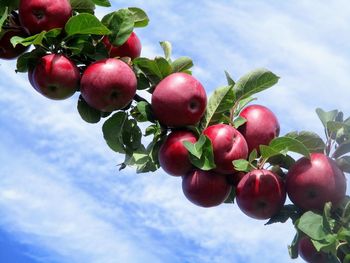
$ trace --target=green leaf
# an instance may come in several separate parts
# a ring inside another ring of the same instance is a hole
[[[100,121],[101,117],[101,112],[98,110],[88,105],[84,99],[83,100],[82,96],[79,96],[77,107],[77,109],[80,115],[83,120],[89,123],[97,123]]]
[[[102,23],[111,31],[111,33],[108,37],[109,41],[115,46],[120,46],[125,43],[130,36],[134,28],[134,20],[133,13],[128,9],[121,9],[117,11],[109,14],[108,14],[102,19]]]
[[[108,146],[113,150],[119,153],[125,153],[125,149],[123,143],[122,137],[122,133],[124,126],[125,121],[126,122],[127,118],[127,114],[124,112],[117,112],[104,122],[102,129],[104,137]]]
[[[167,41],[162,41],[164,42],[160,42],[160,44],[164,52],[165,58],[166,60],[170,61],[172,53],[172,47],[171,43]]]
[[[300,236],[299,231],[296,232],[298,233],[296,233],[290,246],[288,246],[288,251],[291,258],[292,259],[296,259],[298,256],[298,244],[301,237],[301,234]]]
[[[231,76],[227,71],[225,71],[225,75],[228,83],[228,85],[234,86],[235,84],[235,82]]]
[[[325,253],[331,253],[334,255],[336,254],[336,250],[338,242],[337,241],[337,236],[334,234],[329,234],[322,240],[311,240],[313,244],[317,251],[321,251]],[[329,262],[328,260],[327,262]]]
[[[0,3],[0,10],[4,10],[7,6],[8,8],[8,13],[9,13],[13,10],[14,10],[18,9],[19,5],[19,0],[1,0]]]
[[[135,114],[133,116],[138,120],[136,121],[143,122],[147,121],[154,122],[155,120],[153,116],[152,109],[152,108],[149,102],[141,101],[139,102],[138,102],[136,107],[133,113],[131,114]]]
[[[338,166],[342,171],[346,173],[350,173],[350,156],[343,156],[343,157],[336,159],[336,162]]]
[[[290,169],[290,168],[295,162],[295,161],[291,156],[287,155],[277,154],[279,155],[275,155],[269,158],[268,158],[267,162],[271,164],[272,165],[277,165],[281,167],[286,169]]]
[[[237,159],[239,160],[235,160],[232,162],[236,171],[249,172],[250,170],[250,162],[244,159]]]
[[[172,67],[171,65],[165,58],[161,57],[156,57],[155,60],[154,60],[161,74],[162,78],[162,79],[166,77],[172,73]]]
[[[137,88],[138,90],[142,90],[149,89],[151,86],[151,84],[149,80],[145,75],[144,73],[139,73],[137,77]]]
[[[111,33],[111,31],[98,20],[98,18],[91,14],[86,13],[82,13],[78,15],[71,17],[68,21],[65,26],[65,30],[68,35],[70,36],[80,34],[91,35],[89,34],[98,35],[107,35]]]
[[[334,121],[328,121],[327,124],[327,130],[326,128],[329,137],[336,140],[338,144],[341,144],[349,140],[350,136],[350,125],[344,122]]]
[[[270,71],[266,69],[257,69],[245,75],[237,81],[234,87],[235,94],[236,96],[236,100],[240,100],[251,96],[255,94],[271,87],[277,83],[279,78],[279,77]]]
[[[238,116],[238,117],[234,119],[233,124],[233,125],[236,129],[245,124],[247,121],[246,119],[240,116]]]
[[[204,135],[201,135],[196,143],[192,144],[191,142],[185,141],[184,140],[183,144],[187,150],[188,150],[191,163],[198,168],[207,171],[215,168],[216,166],[215,165],[213,151],[212,145],[210,139]]]
[[[42,31],[41,33],[25,38],[19,37],[20,36],[15,36],[11,38],[11,42],[14,47],[19,44],[23,45],[24,46],[37,45],[41,46],[43,45],[42,43],[46,33],[46,31]]]
[[[308,211],[302,215],[296,225],[298,229],[314,240],[324,240],[326,237],[328,233],[326,233],[324,228],[323,225],[323,218],[322,216],[311,211]]]
[[[239,115],[239,114],[244,107],[251,102],[257,99],[252,97],[248,97],[244,99],[242,99],[240,100],[237,107],[235,109],[235,116]]]
[[[137,121],[133,119],[126,119],[124,122],[122,134],[122,141],[125,147],[126,151],[130,152],[131,151],[137,150],[141,146],[141,142],[142,134],[141,130],[137,124]]]
[[[99,6],[108,7],[112,6],[111,5],[110,1],[108,0],[92,0],[94,3],[95,4]]]
[[[0,7],[0,30],[1,32],[2,27],[8,16],[8,8],[7,6],[2,8]]]
[[[338,113],[338,110],[334,110],[330,111],[327,112],[320,108],[318,108],[317,107],[316,112],[323,125],[327,132],[327,123],[330,121],[334,121]],[[325,134],[328,136],[328,133]]]
[[[36,48],[29,52],[24,53],[18,57],[17,62],[17,67],[16,72],[26,72],[30,69],[33,69],[40,58],[46,54],[46,52],[45,50],[40,48]]]
[[[270,142],[269,146],[261,145],[260,146],[260,152],[262,157],[266,159],[279,154],[286,155],[288,151],[289,152],[293,152],[298,153],[308,158],[310,158],[310,153],[303,143],[299,141],[296,139],[289,137],[279,137],[274,139]]]
[[[326,232],[330,233],[332,232],[335,225],[335,221],[331,216],[331,210],[332,206],[331,202],[327,202],[324,207],[323,216],[323,226]]]
[[[316,152],[323,153],[326,146],[324,142],[321,138],[320,136],[313,132],[303,131],[299,132],[296,131],[288,133],[284,136],[293,138],[299,141],[305,145],[309,152]]]
[[[233,107],[234,101],[234,95],[233,86],[224,86],[226,87],[221,87],[216,89],[212,95],[210,96],[206,110],[204,116],[201,121],[200,126],[203,130],[213,123],[218,123],[218,120],[222,119],[223,114],[224,114],[231,111],[229,110]]]
[[[134,23],[134,27],[144,27],[148,25],[149,23],[149,19],[145,11],[139,8],[135,7],[129,7],[128,9],[133,15]]]
[[[236,196],[236,191],[234,187],[233,186],[229,195],[225,201],[223,202],[226,203],[233,204]]]
[[[288,205],[284,205],[284,207],[275,215],[269,219],[269,221],[264,225],[269,225],[275,223],[285,223],[289,218],[291,219],[293,223],[301,216],[301,212],[299,208],[298,209],[295,205],[289,204]]]
[[[94,1],[92,0],[70,0],[71,6],[73,10],[79,13],[87,13],[94,14],[95,6]]]
[[[171,65],[173,70],[173,73],[178,72],[185,72],[192,68],[193,66],[193,62],[191,58],[187,57],[181,57],[173,61]]]
[[[170,70],[168,61],[167,61],[163,58],[156,58],[155,60],[151,60],[147,58],[136,58],[133,62],[143,73],[147,78],[155,84],[159,83],[163,78],[169,74],[169,70]]]

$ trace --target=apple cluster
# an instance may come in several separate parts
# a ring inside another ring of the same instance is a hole
[[[226,71],[228,86],[216,89],[209,99],[203,86],[191,73],[192,61],[188,58],[182,57],[174,61],[170,58],[171,46],[169,42],[161,42],[166,57],[157,57],[153,60],[141,57],[141,43],[133,28],[147,26],[148,18],[142,10],[135,8],[124,9],[108,14],[100,22],[93,14],[93,7],[81,10],[81,6],[70,0],[20,0],[18,6],[6,6],[0,33],[0,59],[17,59],[18,72],[27,72],[30,84],[38,92],[49,99],[64,100],[80,92],[78,110],[84,120],[94,124],[102,118],[108,117],[103,126],[104,140],[113,151],[126,155],[121,167],[136,166],[138,172],[152,172],[160,168],[168,174],[182,179],[182,191],[189,201],[201,207],[212,207],[235,201],[242,212],[251,218],[276,222],[285,222],[290,217],[298,231],[291,249],[291,257],[301,256],[307,262],[328,262],[333,255],[345,260],[350,230],[344,234],[341,230],[350,228],[350,201],[346,203],[346,178],[343,172],[350,172],[350,156],[343,156],[350,151],[350,118],[344,120],[341,112],[317,112],[325,127],[326,143],[316,134],[308,132],[293,132],[280,137],[280,124],[275,114],[268,108],[262,105],[249,103],[254,100],[253,95],[270,87],[278,82],[278,77],[268,70],[260,69],[247,74],[235,82]],[[307,228],[309,217],[316,222],[321,215],[321,229],[325,228],[325,220],[340,222],[329,227],[322,238],[314,235]],[[142,135],[138,122],[151,122]],[[143,137],[154,135],[148,147],[143,146]],[[150,102],[139,95],[138,90],[150,93]],[[297,161],[290,157],[289,152],[303,155]],[[342,217],[334,218],[335,209],[340,209]],[[329,241],[336,231],[336,239]],[[287,195],[291,203],[286,205]],[[108,1],[97,2],[108,5]]]

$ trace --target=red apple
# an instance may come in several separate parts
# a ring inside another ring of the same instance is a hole
[[[280,126],[278,121],[274,113],[267,108],[261,105],[251,105],[243,109],[239,115],[248,121],[243,125],[238,128],[238,129],[246,139],[250,153],[254,149],[259,150],[259,145],[269,145],[270,141],[279,135],[280,130]]]
[[[214,159],[216,166],[215,171],[225,174],[230,174],[236,172],[233,165],[232,161],[239,159],[246,159],[248,155],[248,149],[247,144],[243,136],[236,129],[229,125],[223,124],[217,124],[207,127],[203,132],[211,141],[213,147]]]
[[[284,183],[279,176],[268,170],[260,169],[262,170],[254,170],[246,174],[239,183],[236,189],[236,199],[238,207],[247,215],[256,219],[266,219],[270,218],[279,212],[279,211],[283,206],[286,199],[286,192]]]
[[[115,46],[111,44],[107,36],[103,38],[103,42],[105,45],[108,51],[109,57],[129,57],[132,59],[134,59],[140,56],[141,52],[141,47],[142,49],[141,43],[139,39],[136,34],[136,33],[132,32],[130,36],[125,43],[120,46]]]
[[[17,36],[23,37],[27,37],[27,33],[25,31],[18,29],[20,30],[12,30],[6,31],[0,40],[0,59],[13,59],[17,57],[24,52],[29,48],[19,44],[14,47],[10,41],[12,37]]]
[[[109,58],[98,61],[90,65],[83,74],[81,81],[81,93],[85,101],[91,106],[103,112],[111,112],[126,107],[132,100],[136,93],[137,85],[137,80],[134,72],[126,63],[121,60],[113,58]]]
[[[184,141],[188,141],[194,144],[197,140],[196,137],[192,132],[188,131],[173,131],[167,138],[161,146],[158,154],[159,158],[160,165],[164,171],[171,175],[175,176],[179,176],[186,175],[193,167],[189,159],[189,155],[187,150],[183,144]]]
[[[322,211],[326,202],[330,201],[335,205],[342,201],[345,196],[346,190],[346,180],[343,173],[332,159],[325,155],[320,153],[311,153],[311,159],[304,157],[298,160],[289,170],[287,174],[286,181],[287,192],[290,199],[294,204],[305,210],[313,210]]]
[[[326,254],[322,252],[318,252],[314,246],[309,238],[305,236],[300,239],[298,245],[298,252],[301,258],[305,260],[306,262],[311,263],[327,263],[327,256]]]
[[[63,55],[57,54],[49,54],[41,58],[36,66],[33,71],[28,71],[28,77],[30,82],[37,91],[46,97],[51,99],[60,100],[65,99],[73,95],[79,88],[80,74],[79,70],[73,61]]]
[[[157,119],[164,125],[171,127],[178,127],[190,125],[193,125],[199,122],[204,113],[207,102],[206,92],[200,82],[190,75],[185,73],[173,73],[161,81],[156,87],[152,96],[152,105],[153,111]]]
[[[48,31],[54,28],[64,28],[66,23],[72,15],[72,8],[69,0],[21,0],[19,6],[19,16],[21,24],[33,35],[41,32],[42,31]]]
[[[199,206],[206,207],[211,207],[219,205],[225,201],[229,195],[231,191],[231,186],[227,182],[225,175],[223,175],[210,171],[194,170],[185,176],[184,175],[182,183],[182,187],[184,194],[188,200],[195,204]]]

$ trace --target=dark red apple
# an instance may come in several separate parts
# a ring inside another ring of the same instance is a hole
[[[30,82],[37,91],[46,97],[51,99],[60,100],[65,99],[73,95],[79,88],[80,74],[79,70],[73,61],[63,55],[57,54],[50,54],[46,55],[40,59],[33,72],[31,71],[28,72],[28,77]]]
[[[81,81],[81,93],[85,101],[92,107],[104,112],[111,112],[126,107],[132,100],[136,93],[137,85],[137,80],[134,72],[126,63],[121,60],[113,58],[109,58],[98,61],[90,65],[83,74]]]
[[[64,28],[66,23],[72,15],[72,8],[69,0],[21,0],[19,6],[19,16],[21,24],[27,29],[29,33],[33,35],[41,32],[42,31],[48,31],[54,28]]]
[[[111,44],[107,36],[102,39],[104,40],[102,40],[106,47],[108,51],[109,57],[129,57],[132,59],[134,59],[140,56],[142,47],[140,41],[135,32],[132,32],[130,36],[125,43],[120,46],[115,46]]]
[[[254,170],[246,174],[240,181],[236,189],[236,199],[238,207],[247,215],[256,219],[268,219],[277,214],[284,204],[286,196],[285,184],[279,176],[268,170],[260,169],[262,170]]]
[[[327,256],[326,254],[322,252],[318,252],[314,246],[309,238],[305,236],[300,239],[298,245],[298,252],[301,258],[305,260],[306,262],[311,263],[327,263]]]
[[[279,135],[280,130],[280,126],[278,121],[274,113],[267,108],[261,105],[251,105],[243,109],[239,115],[248,121],[243,125],[238,128],[238,129],[245,138],[247,142],[250,153],[254,149],[259,150],[259,145],[269,145],[270,141]]]
[[[18,29],[20,30],[10,30],[5,33],[4,34],[1,38],[0,41],[0,59],[6,59],[8,60],[13,59],[17,57],[24,52],[29,48],[19,44],[14,47],[10,41],[12,37],[17,36],[23,37],[27,37],[27,33],[25,31]]]
[[[197,140],[196,136],[190,131],[173,131],[167,138],[161,146],[158,154],[159,158],[160,165],[164,171],[171,175],[176,176],[181,176],[185,175],[190,172],[193,167],[189,159],[189,155],[187,150],[183,144],[184,141],[188,141],[194,144]]]
[[[161,81],[156,87],[152,96],[152,105],[153,111],[157,119],[164,125],[171,127],[178,127],[190,125],[193,125],[199,122],[204,113],[207,102],[206,92],[200,82],[190,75],[185,73],[173,73]]]
[[[218,206],[226,200],[229,195],[231,190],[231,186],[227,183],[226,176],[217,173],[212,171],[193,170],[185,176],[183,176],[182,187],[184,194],[188,200],[195,204],[199,206],[205,207],[209,207]]]
[[[239,159],[246,159],[248,155],[248,149],[247,144],[244,138],[238,130],[229,125],[223,124],[217,124],[207,127],[203,132],[211,141],[213,147],[214,159],[216,166],[215,171],[225,174],[230,174],[236,172],[233,165],[232,161]]]
[[[304,157],[298,160],[289,170],[287,174],[286,181],[287,192],[290,199],[294,204],[305,210],[313,210],[322,211],[326,202],[331,202],[335,205],[342,201],[345,196],[346,190],[346,179],[343,173],[332,159],[321,153],[311,153],[311,159]]]

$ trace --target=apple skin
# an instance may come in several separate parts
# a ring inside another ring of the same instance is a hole
[[[171,175],[176,176],[181,176],[185,175],[193,169],[193,167],[189,159],[189,155],[187,150],[183,144],[184,141],[188,141],[194,144],[197,140],[196,136],[190,131],[173,131],[166,139],[160,148],[158,154],[160,165],[164,171]]]
[[[211,141],[213,148],[214,159],[216,166],[214,170],[220,173],[227,174],[231,174],[236,172],[232,163],[234,160],[241,159],[246,159],[248,156],[248,147],[246,141],[239,131],[229,125],[223,124],[218,124],[207,127],[202,133],[207,136]]]
[[[239,115],[247,120],[247,122],[238,128],[238,129],[245,138],[247,142],[250,153],[255,148],[259,153],[259,145],[268,145],[272,139],[279,136],[280,128],[279,122],[274,113],[264,106],[260,105],[250,105],[243,109]]]
[[[25,31],[21,30],[11,30],[9,31],[8,31],[1,37],[0,42],[0,59],[4,59],[8,60],[16,58],[21,54],[23,53],[29,48],[19,44],[14,47],[10,41],[13,36],[27,37],[27,33]]]
[[[98,61],[88,66],[83,75],[81,81],[81,94],[85,101],[92,107],[104,112],[111,112],[126,107],[132,100],[136,93],[137,85],[137,80],[134,72],[126,63],[118,59],[110,58]]]
[[[48,31],[54,28],[64,28],[66,23],[72,15],[72,8],[70,4],[69,0],[21,0],[19,6],[19,18],[21,23],[28,31],[32,35],[39,33],[42,31]]]
[[[182,186],[183,192],[187,199],[193,203],[199,206],[204,207],[210,207],[217,206],[224,202],[228,197],[231,191],[231,186],[227,183],[226,176],[212,171],[193,170],[185,176],[183,176]]]
[[[32,72],[31,69],[28,73],[28,78],[33,87],[40,93],[46,97],[51,99],[58,100],[62,100],[67,98],[73,95],[79,88],[80,74],[79,70],[73,61],[63,55],[55,54],[49,54],[41,58],[36,66]]]
[[[299,240],[298,247],[298,252],[301,258],[305,260],[306,262],[311,263],[327,263],[327,256],[326,254],[322,252],[318,252],[308,237],[304,236]]]
[[[152,95],[152,109],[157,119],[164,125],[171,127],[179,127],[191,125],[194,125],[199,122],[205,111],[207,102],[206,92],[200,82],[190,75],[185,73],[173,73],[162,80],[156,87]]]
[[[244,213],[250,217],[257,219],[268,219],[277,214],[284,204],[286,199],[286,195],[285,184],[279,176],[268,170],[262,169],[253,170],[245,175],[240,181],[236,189],[236,200],[237,204],[242,211]]]
[[[345,196],[346,190],[346,179],[344,173],[341,171],[333,160],[327,156],[321,153],[311,153],[311,158],[310,160],[305,157],[298,160],[289,170],[286,177],[286,187],[289,198],[297,206],[305,210],[311,210],[322,211],[326,202],[330,201],[335,205],[341,202]]]
[[[134,59],[140,56],[142,47],[141,43],[138,37],[135,32],[132,32],[130,36],[125,43],[120,46],[115,46],[111,44],[107,36],[102,39],[104,40],[102,40],[108,51],[109,57],[129,57],[132,59]]]

